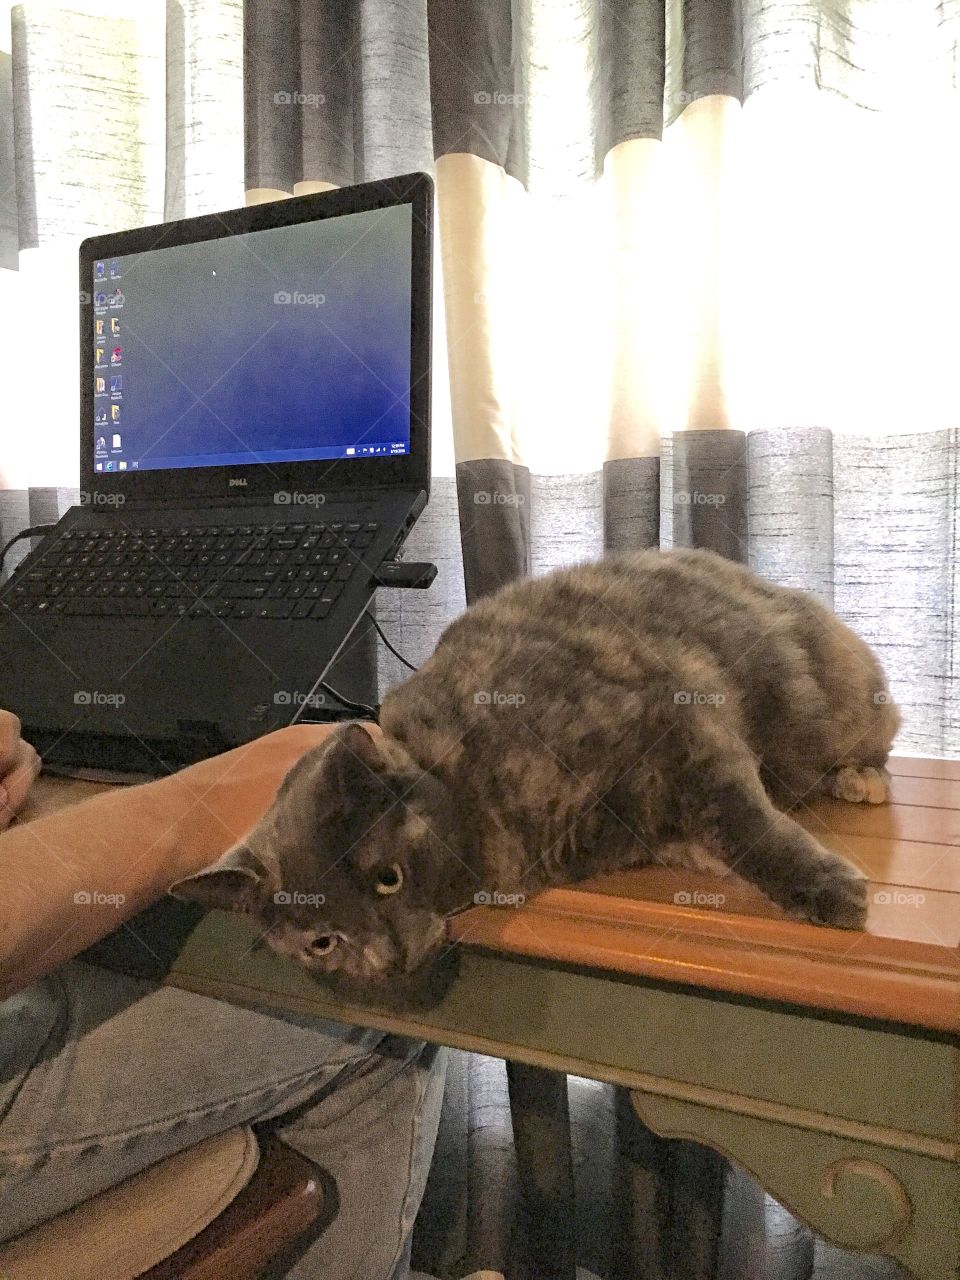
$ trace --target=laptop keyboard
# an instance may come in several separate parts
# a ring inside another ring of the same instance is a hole
[[[372,571],[364,563],[364,550],[373,543],[379,528],[377,522],[356,523],[332,522],[326,525],[289,524],[166,528],[75,529],[62,534],[38,561],[14,579],[10,601],[18,612],[39,615],[142,617],[302,620],[326,618],[355,573]]]

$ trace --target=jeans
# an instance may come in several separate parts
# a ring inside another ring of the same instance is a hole
[[[293,1280],[406,1280],[411,1237],[430,1164],[440,1114],[446,1058],[443,1050],[399,1037],[304,1016],[246,1008],[115,974],[75,960],[0,1005],[0,1241],[58,1214],[201,1139],[241,1123],[272,1121],[280,1139],[333,1175],[339,1190],[340,1213],[286,1274]]]

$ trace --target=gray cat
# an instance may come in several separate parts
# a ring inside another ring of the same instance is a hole
[[[338,995],[404,1005],[433,1002],[445,989],[455,964],[445,940],[445,918],[483,892],[529,893],[610,870],[660,861],[718,861],[758,886],[793,918],[857,929],[865,918],[866,883],[848,863],[826,850],[782,810],[819,791],[855,802],[882,802],[889,794],[884,766],[899,722],[881,667],[865,643],[808,594],[768,584],[745,568],[708,552],[679,550],[620,555],[513,584],[473,606],[449,626],[423,668],[384,699],[378,730],[344,724],[289,772],[272,807],[246,839],[214,866],[173,888],[177,895],[256,916],[271,946],[326,979]]]

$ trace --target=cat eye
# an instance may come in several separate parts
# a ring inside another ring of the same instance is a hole
[[[377,894],[384,896],[389,896],[398,892],[403,884],[403,871],[399,864],[394,863],[379,872],[375,884]]]
[[[309,944],[309,948],[312,954],[318,956],[325,956],[331,954],[336,947],[339,940],[336,934],[322,935],[313,938]]]

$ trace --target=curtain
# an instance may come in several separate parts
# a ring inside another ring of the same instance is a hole
[[[0,47],[0,301],[6,321],[0,361],[7,408],[0,454],[0,536],[54,515],[76,496],[75,251],[81,235],[426,168],[437,180],[439,254],[432,501],[411,536],[408,555],[437,562],[441,572],[429,593],[385,593],[378,613],[394,644],[415,663],[426,657],[449,618],[510,578],[627,547],[707,546],[820,596],[879,650],[905,718],[898,749],[938,754],[960,750],[957,686],[957,400],[950,380],[958,348],[960,244],[957,240],[960,0],[252,0],[76,1],[65,8],[31,2],[13,8],[10,44]],[[515,1187],[501,1063],[457,1055],[414,1259],[436,1275],[517,1272],[509,1228]],[[615,1094],[572,1081],[582,1266],[607,1280],[618,1267],[585,1224],[613,1212],[596,1188],[613,1185]],[[382,689],[403,677],[390,655],[380,656]]]

